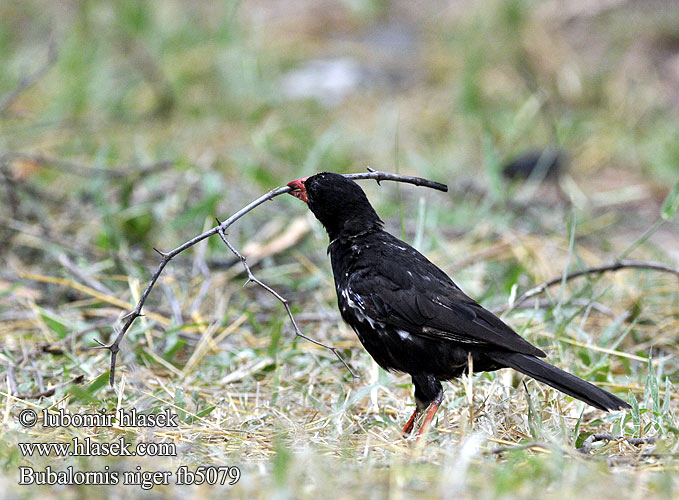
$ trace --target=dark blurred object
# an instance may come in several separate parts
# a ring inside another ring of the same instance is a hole
[[[502,167],[502,173],[505,178],[516,180],[526,180],[530,178],[540,183],[542,180],[557,181],[563,172],[565,168],[567,160],[565,153],[552,149],[546,149],[541,151],[532,151],[523,153],[516,158],[511,162]]]

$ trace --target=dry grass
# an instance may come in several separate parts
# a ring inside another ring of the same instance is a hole
[[[0,118],[0,367],[0,497],[7,498],[311,498],[677,498],[678,439],[677,342],[679,299],[676,276],[641,270],[623,270],[550,288],[537,305],[511,311],[504,319],[547,352],[551,362],[636,403],[630,412],[605,414],[508,370],[464,378],[446,385],[446,399],[428,436],[420,442],[400,439],[400,430],[413,408],[409,377],[380,372],[338,316],[322,229],[291,196],[258,208],[233,227],[228,239],[250,258],[256,275],[288,298],[306,335],[338,347],[362,378],[353,380],[332,353],[294,337],[280,302],[245,281],[241,267],[217,238],[172,261],[122,344],[115,389],[107,386],[108,352],[93,349],[94,339],[111,340],[124,314],[134,306],[158,260],[151,248],[171,249],[275,186],[319,170],[360,171],[367,165],[448,182],[452,191],[446,195],[406,187],[364,186],[392,233],[402,233],[484,305],[500,310],[522,291],[563,272],[611,262],[658,221],[663,199],[677,178],[676,7],[670,2],[575,2],[563,11],[558,2],[498,1],[440,7],[437,2],[323,2],[259,2],[191,3],[165,2],[1,3],[0,16],[11,21],[0,27],[0,88],[13,89],[23,74],[34,74],[47,54],[46,34],[56,28],[58,58],[36,83],[13,99]],[[19,486],[18,469],[27,465],[42,469],[175,471],[182,466],[239,466],[241,478],[234,486],[105,486]],[[359,63],[363,80],[337,104],[318,99],[293,100],[281,95],[281,80],[313,59],[332,60],[340,53]],[[22,428],[17,419],[23,409],[82,412],[122,408],[154,413],[170,410],[179,417],[179,427]],[[67,442],[90,437],[99,442],[176,443],[177,457],[25,457],[17,443]],[[568,152],[571,167],[558,186],[508,186],[498,173],[503,161],[522,151],[554,145]],[[677,264],[677,219],[665,222],[631,257]],[[596,441],[587,454],[576,451],[593,434],[604,433],[647,440]]]
[[[516,496],[531,497],[547,485],[531,480],[531,474],[554,474],[563,467],[566,473],[557,489],[548,479],[547,497],[565,498],[579,489],[608,498],[630,487],[646,492],[662,486],[663,471],[676,471],[677,440],[674,435],[678,398],[664,377],[678,369],[671,350],[661,352],[678,325],[670,294],[677,279],[640,272],[623,272],[599,279],[595,286],[611,309],[612,317],[568,306],[568,298],[548,310],[563,322],[535,309],[515,312],[508,320],[527,337],[547,350],[549,358],[560,366],[638,402],[639,411],[604,414],[547,387],[505,371],[465,378],[447,385],[446,401],[429,436],[420,442],[400,439],[399,429],[413,408],[408,376],[390,376],[378,370],[333,309],[327,272],[299,254],[284,265],[284,274],[293,281],[304,278],[320,282],[320,289],[295,293],[304,331],[345,350],[362,379],[353,382],[331,353],[302,341],[294,342],[282,308],[257,288],[240,289],[241,278],[228,271],[211,272],[209,289],[187,323],[177,329],[167,304],[149,310],[125,343],[115,391],[106,385],[107,352],[87,350],[91,337],[102,331],[101,323],[123,313],[139,293],[142,283],[128,278],[126,294],[108,295],[70,280],[28,274],[5,302],[12,301],[15,319],[2,321],[3,363],[20,362],[14,374],[20,394],[38,393],[37,374],[57,393],[45,399],[9,397],[9,386],[3,392],[4,443],[9,463],[25,463],[16,453],[17,441],[53,442],[89,437],[107,443],[123,435],[128,442],[166,441],[177,444],[177,458],[129,459],[93,458],[73,462],[82,470],[96,470],[106,465],[128,471],[138,464],[149,470],[174,470],[180,465],[238,465],[242,470],[241,482],[228,490],[230,495],[268,497],[276,492],[305,497],[333,490],[340,497],[400,495],[493,497],[485,481],[500,489],[506,480],[517,485]],[[122,408],[153,412],[169,408],[180,416],[179,428],[21,428],[16,421],[20,409],[34,407],[75,412]],[[179,281],[171,268],[160,288],[173,288],[173,299],[183,311],[200,294],[202,280]],[[656,443],[634,446],[622,441],[598,443],[587,457],[575,450],[589,434],[602,432],[631,437],[660,437]],[[531,240],[526,263],[549,258],[558,263],[558,238]],[[45,285],[73,295],[68,306],[52,313],[39,306]],[[624,318],[641,296],[649,297],[652,289],[658,297],[632,323]],[[609,477],[612,484],[604,488],[591,474],[605,471],[622,472]],[[157,486],[150,492],[159,497],[179,495],[174,487]],[[639,337],[653,338],[654,359],[649,360]],[[29,459],[36,469],[55,464],[55,457]],[[478,245],[470,238],[456,241],[457,252]],[[68,385],[69,381],[80,372],[86,377],[81,389]],[[653,365],[659,384],[655,397],[648,368]],[[116,276],[98,275],[92,278],[104,284],[116,283]],[[260,269],[262,278],[280,274],[279,268]],[[71,332],[61,332],[59,325],[81,325]],[[653,412],[656,396],[663,412]],[[205,491],[208,496],[221,494],[216,489]]]

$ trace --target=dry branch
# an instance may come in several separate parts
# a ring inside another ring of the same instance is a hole
[[[417,186],[422,186],[446,192],[448,191],[447,185],[419,177],[415,177],[378,171],[368,167],[369,172],[365,173],[345,174],[344,177],[355,180],[374,179],[379,185],[381,181],[387,180],[413,184]]]
[[[276,188],[261,196],[216,226],[206,231],[168,252],[164,252],[153,248],[162,258],[134,309],[123,317],[124,323],[113,342],[107,345],[96,339],[94,340],[100,345],[94,349],[107,349],[111,352],[109,380],[111,387],[114,383],[116,362],[122,339],[133,323],[142,313],[143,306],[152,290],[169,261],[180,253],[212,235],[219,234],[227,245],[236,255],[240,255],[226,240],[224,236],[226,229],[243,216],[255,208],[279,195],[290,192],[292,188],[286,186]],[[448,191],[446,185],[418,177],[400,175],[377,171],[371,169],[366,173],[347,174],[346,177],[353,179],[372,179],[379,183],[385,180],[402,182],[444,191]],[[332,351],[343,363],[354,376],[354,373],[340,355],[337,349],[314,340],[301,333],[291,313],[286,301],[274,291],[254,278],[249,271],[249,279],[259,284],[272,293],[285,305],[295,330],[296,335]]]
[[[625,260],[621,260],[608,265],[589,268],[562,275],[542,283],[520,294],[510,306],[504,310],[510,311],[518,307],[530,298],[543,292],[549,287],[583,276],[633,268],[640,269],[649,269],[658,271],[671,273],[679,276],[679,268],[674,267],[658,262],[649,262]]]

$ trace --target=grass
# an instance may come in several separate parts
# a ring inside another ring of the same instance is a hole
[[[115,391],[107,385],[108,354],[92,348],[94,338],[109,339],[145,286],[158,260],[152,248],[172,249],[276,185],[321,170],[356,172],[367,166],[427,177],[450,184],[448,195],[407,186],[362,184],[390,230],[416,245],[486,307],[501,307],[518,293],[563,272],[613,261],[638,241],[629,257],[677,264],[676,197],[662,205],[679,176],[676,149],[679,120],[670,70],[679,14],[670,3],[643,10],[625,3],[611,10],[555,13],[542,2],[498,1],[419,13],[385,2],[346,2],[319,14],[302,1],[279,13],[248,2],[85,2],[69,8],[30,1],[0,5],[0,97],[47,57],[48,33],[55,33],[59,54],[56,64],[0,117],[0,152],[43,154],[47,162],[27,156],[2,161],[0,308],[0,406],[1,410],[0,481],[6,498],[77,498],[92,495],[92,486],[20,486],[18,468],[135,471],[176,471],[181,466],[239,466],[241,479],[233,486],[102,486],[102,497],[116,498],[123,493],[143,497],[332,498],[573,498],[674,498],[677,494],[677,342],[679,296],[675,275],[630,270],[574,280],[548,290],[541,306],[509,312],[504,319],[548,354],[548,360],[633,402],[632,411],[607,415],[506,369],[446,384],[446,399],[430,434],[419,442],[401,440],[399,430],[413,409],[410,377],[380,371],[337,314],[324,232],[297,199],[279,197],[233,225],[230,240],[252,260],[256,276],[286,295],[306,334],[340,348],[361,378],[354,381],[331,353],[294,337],[281,305],[258,287],[241,287],[245,277],[216,237],[172,261],[122,345]],[[290,100],[281,91],[281,79],[310,59],[328,58],[349,55],[364,66],[364,80],[338,104],[315,99]],[[18,422],[20,411],[63,408],[76,413],[123,408],[155,413],[169,408],[178,415],[179,427],[23,428]],[[17,443],[67,442],[80,440],[175,443],[176,457],[25,457]],[[501,164],[521,151],[547,146],[567,150],[571,167],[559,186],[508,186],[500,175]],[[656,439],[655,444],[632,445],[625,441],[597,442],[587,456],[576,451],[593,432]],[[141,169],[163,159],[172,165],[140,175]],[[295,223],[300,235],[290,243],[280,243]],[[30,397],[52,387],[55,393],[38,399]],[[254,255],[273,240],[279,248]]]

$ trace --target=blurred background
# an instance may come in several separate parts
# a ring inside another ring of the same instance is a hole
[[[0,143],[4,175],[19,187],[11,204],[15,219],[42,219],[59,207],[48,201],[97,207],[96,227],[68,228],[70,234],[87,230],[87,242],[103,249],[177,242],[167,227],[195,229],[206,213],[229,214],[258,193],[299,176],[323,170],[343,172],[363,171],[366,166],[427,176],[448,183],[453,193],[480,196],[482,201],[505,202],[511,198],[529,208],[555,198],[537,189],[510,193],[501,169],[517,160],[559,153],[558,200],[575,204],[577,209],[612,210],[612,218],[626,218],[625,226],[602,224],[612,241],[624,240],[656,219],[658,206],[679,174],[679,7],[675,1],[570,1],[406,2],[381,0],[204,2],[196,1],[28,1],[0,5],[0,88],[10,94],[22,80],[30,85],[3,100]],[[478,223],[459,202],[478,215],[478,205],[465,197],[442,213],[444,227],[467,231]],[[44,204],[22,199],[21,185],[38,191]],[[446,205],[450,199],[426,192],[435,205]],[[402,196],[415,197],[415,191],[406,189]],[[68,161],[83,167],[68,169]]]
[[[316,0],[182,1],[13,0],[0,2],[0,323],[4,368],[15,366],[14,395],[40,393],[42,383],[17,357],[25,345],[68,344],[69,357],[40,357],[42,375],[77,404],[116,404],[117,396],[106,386],[107,352],[86,350],[95,338],[108,340],[129,304],[134,304],[159,260],[152,247],[170,251],[270,189],[319,171],[362,172],[368,167],[429,178],[449,185],[447,194],[407,185],[361,182],[388,228],[425,253],[486,307],[502,308],[510,297],[565,270],[610,263],[620,256],[679,264],[679,227],[671,203],[662,204],[679,178],[679,3],[673,0],[465,1]],[[125,339],[118,367],[130,385],[163,397],[172,392],[176,405],[206,417],[221,412],[226,391],[243,404],[243,414],[220,414],[229,424],[261,437],[281,428],[246,416],[269,412],[247,398],[255,393],[295,421],[309,426],[308,403],[286,406],[312,382],[322,388],[313,403],[329,428],[319,431],[330,444],[343,431],[362,436],[365,425],[390,435],[409,410],[409,380],[381,375],[337,315],[324,231],[299,201],[286,195],[255,209],[230,229],[230,240],[249,258],[258,276],[290,298],[307,333],[343,348],[370,391],[342,400],[350,381],[333,355],[293,338],[279,303],[255,288],[241,288],[245,276],[221,241],[212,239],[172,261],[146,305],[157,316],[138,320]],[[565,368],[616,388],[611,376],[624,373],[622,389],[639,396],[646,418],[615,420],[617,426],[666,431],[675,424],[647,395],[648,356],[663,359],[656,378],[667,385],[676,374],[677,277],[655,273],[617,273],[602,279],[576,283],[537,305],[532,317],[516,312],[507,320],[544,349]],[[267,438],[243,443],[236,437],[229,452],[263,460],[281,447]],[[514,442],[532,433],[523,420],[489,432]],[[156,403],[134,390],[127,405],[143,408]],[[449,404],[451,415],[466,408],[460,392]],[[84,389],[69,383],[78,373],[95,382]],[[9,448],[3,452],[6,465],[22,462]],[[208,324],[216,345],[202,344]],[[609,362],[610,349],[631,353]],[[596,343],[605,351],[576,349]]]

